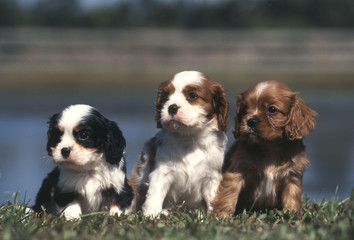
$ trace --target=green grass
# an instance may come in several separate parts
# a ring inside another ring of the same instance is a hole
[[[147,219],[141,213],[136,214],[112,217],[103,213],[96,213],[83,216],[81,221],[66,221],[62,218],[50,215],[45,215],[41,219],[32,214],[25,214],[27,203],[18,203],[18,194],[10,201],[2,205],[0,209],[0,239],[99,239],[222,239],[341,239],[353,239],[354,233],[354,189],[349,200],[341,203],[334,197],[331,201],[324,200],[319,202],[304,198],[303,215],[300,219],[295,214],[272,210],[265,213],[244,213],[236,216],[222,219],[209,215],[201,215],[196,212],[182,212],[177,210],[170,214],[159,219]]]

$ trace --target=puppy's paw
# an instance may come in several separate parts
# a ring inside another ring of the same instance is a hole
[[[82,219],[81,218],[81,208],[79,204],[77,203],[72,203],[65,208],[62,213],[62,216],[64,216],[66,220],[73,221]]]
[[[224,209],[213,208],[215,209],[212,212],[212,214],[216,217],[221,218],[219,219],[229,217],[233,215],[232,212],[233,211],[227,211]]]
[[[148,207],[144,205],[142,209],[144,216],[152,218],[156,218],[157,217],[161,214],[162,210],[161,208],[157,207]]]
[[[170,211],[166,209],[164,209],[160,212],[160,216],[168,216],[170,213]]]
[[[114,216],[116,215],[119,216],[124,212],[116,205],[112,205],[110,208],[109,215]]]

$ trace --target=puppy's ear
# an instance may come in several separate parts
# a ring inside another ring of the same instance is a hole
[[[219,128],[220,129],[225,132],[227,132],[228,126],[228,117],[229,105],[224,89],[222,85],[214,82],[214,85],[212,86],[213,90],[214,110],[217,116]]]
[[[46,149],[48,153],[49,156],[52,156],[52,150],[51,148],[56,146],[60,141],[60,139],[63,133],[58,129],[58,120],[60,115],[58,114],[54,114],[51,118],[50,116],[48,123],[49,125],[47,133],[47,144]]]
[[[244,95],[241,93],[236,96],[236,109],[235,124],[233,134],[235,139],[238,139],[240,136],[240,125],[242,120],[243,114],[244,116],[245,107],[243,103],[244,99]]]
[[[290,140],[297,140],[301,139],[310,133],[314,129],[315,125],[315,118],[319,115],[315,111],[310,108],[309,105],[296,94],[294,94],[290,111],[288,115],[287,123],[285,127],[285,131],[286,137]]]
[[[157,91],[156,106],[155,121],[156,119],[157,124],[157,128],[162,128],[161,119],[161,112],[163,105],[168,99],[169,93],[168,89],[168,85],[171,80],[169,80],[160,84]]]
[[[156,103],[155,108],[155,119],[157,123],[157,128],[162,128],[162,125],[160,121],[161,119],[161,113],[162,105],[163,94],[164,96],[163,90],[160,86],[157,91]]]
[[[123,156],[123,153],[126,146],[126,142],[124,137],[121,131],[115,122],[107,120],[106,119],[108,126],[108,138],[105,144],[105,151],[106,161],[111,164],[119,164]]]

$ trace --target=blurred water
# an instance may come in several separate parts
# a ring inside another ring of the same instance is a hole
[[[53,114],[60,111],[69,104],[82,103],[91,104],[107,117],[112,120],[116,121],[122,130],[127,141],[126,153],[127,157],[128,176],[130,176],[133,167],[145,141],[157,132],[156,125],[154,121],[154,108],[155,92],[142,93],[120,92],[108,92],[102,93],[87,92],[79,93],[66,92],[54,93],[0,93],[0,159],[1,163],[0,170],[0,203],[9,199],[14,192],[21,191],[21,197],[33,202],[42,180],[53,167],[51,160],[47,155],[45,148],[46,144],[47,119]],[[302,91],[301,96],[320,114],[315,131],[305,139],[308,154],[311,164],[304,176],[304,193],[310,197],[320,199],[325,198],[330,199],[335,193],[336,187],[339,186],[337,194],[340,199],[348,197],[354,184],[354,130],[353,126],[354,118],[354,95],[352,91],[342,92],[310,92]],[[233,96],[237,93],[233,92],[228,95],[231,105],[230,114],[229,145],[234,141],[231,135],[235,112]]]

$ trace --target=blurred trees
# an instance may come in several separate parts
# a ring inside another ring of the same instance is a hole
[[[354,0],[223,0],[210,2],[206,1],[199,1],[177,0],[172,1],[154,0],[128,0],[118,1],[114,6],[104,6],[89,10],[82,10],[78,0],[40,0],[31,7],[25,7],[19,4],[19,0],[0,0],[0,26],[32,26],[55,27],[167,27],[194,28],[234,28],[267,27],[331,27],[350,28],[354,27]]]
[[[33,8],[29,10],[31,17],[31,24],[36,25],[41,25],[57,27],[61,27],[73,25],[74,26],[80,24],[81,13],[79,4],[77,0],[39,0],[37,4]]]
[[[0,0],[0,26],[12,26],[21,24],[23,22],[21,19],[23,14],[17,2],[12,0]]]

